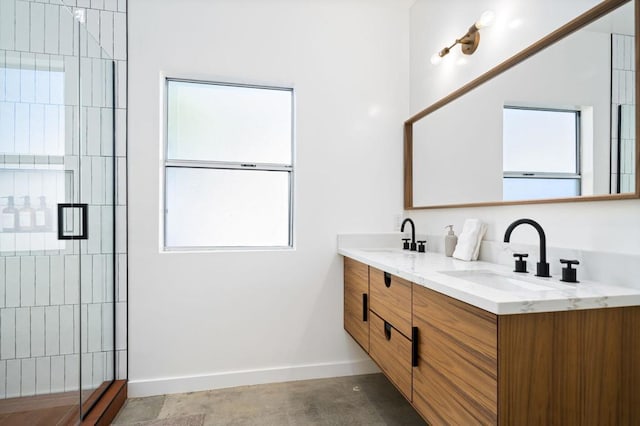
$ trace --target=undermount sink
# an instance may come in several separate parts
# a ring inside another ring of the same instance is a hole
[[[522,277],[522,278],[505,275],[491,271],[485,270],[460,270],[458,271],[440,271],[442,274],[472,282],[490,288],[506,291],[513,291],[524,290],[537,292],[542,291],[558,290],[558,287],[550,283],[548,284],[541,280],[533,278]]]

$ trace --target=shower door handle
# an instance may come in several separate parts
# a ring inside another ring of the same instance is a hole
[[[88,239],[88,204],[84,203],[61,203],[57,205],[58,207],[58,216],[57,220],[58,226],[58,240],[77,240]],[[76,216],[75,210],[79,212],[78,216]]]

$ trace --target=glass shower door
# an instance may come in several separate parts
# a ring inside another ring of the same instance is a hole
[[[86,208],[87,220],[87,238],[80,240],[80,403],[82,419],[115,378],[115,280],[115,187],[114,183],[115,169],[115,63],[83,24],[79,27],[79,109],[80,113],[79,160],[79,201]],[[83,19],[81,10],[76,12],[81,23]]]

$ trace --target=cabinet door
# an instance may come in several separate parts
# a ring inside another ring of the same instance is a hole
[[[372,267],[370,269],[370,283],[371,309],[395,328],[401,332],[408,338],[411,336],[411,282],[399,277]]]
[[[418,328],[418,366],[413,369],[413,404],[429,423],[434,425],[445,424],[473,425],[482,424],[497,424],[497,316],[418,285],[413,284],[413,326]]]
[[[368,307],[369,285],[369,267],[366,265],[349,258],[344,257],[344,329],[362,346],[365,351],[369,352],[369,317]]]
[[[396,329],[373,312],[371,312],[370,343],[370,356],[375,361],[385,374],[409,401],[411,400],[411,361],[412,343]]]

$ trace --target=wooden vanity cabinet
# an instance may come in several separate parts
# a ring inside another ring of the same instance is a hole
[[[418,364],[413,370],[413,405],[431,425],[455,424],[510,425],[640,425],[640,306],[503,315],[496,315],[415,284],[413,288],[413,325],[418,327]]]
[[[349,258],[344,257],[344,328],[367,353],[369,351],[369,266]]]

